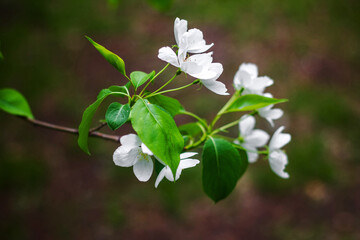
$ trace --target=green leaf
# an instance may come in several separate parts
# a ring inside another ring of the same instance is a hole
[[[286,99],[278,99],[265,97],[260,95],[250,94],[249,95],[245,95],[240,97],[232,104],[230,106],[226,112],[248,111],[250,111],[265,107],[269,105],[274,104],[285,102],[288,100]]]
[[[114,102],[110,104],[105,115],[105,118],[108,125],[112,130],[116,130],[117,129],[121,126],[128,120],[130,113],[130,105],[128,104],[123,105],[117,102]]]
[[[248,164],[247,158],[242,154],[240,155],[239,151],[233,147],[231,143],[223,139],[211,137],[210,136],[206,142],[205,141],[202,157],[202,161],[203,165],[202,176],[203,188],[205,192],[213,201],[217,202],[227,197],[234,189],[238,180],[244,173]]]
[[[1,109],[6,112],[14,115],[23,116],[32,119],[34,119],[30,108],[27,101],[22,94],[17,91],[18,90],[7,88],[3,89],[0,89],[0,109]]]
[[[167,96],[161,95],[156,95],[147,99],[153,104],[159,105],[160,106],[173,116],[177,115],[180,111],[184,110],[183,106],[181,105],[179,101],[173,98]]]
[[[153,153],[155,155],[171,168],[174,175],[175,175],[180,159],[180,154],[183,150],[184,142],[182,137],[172,117],[160,107],[154,104],[151,104],[147,99],[139,99],[134,105],[131,111],[131,121],[134,129],[142,141]]]
[[[130,77],[136,89],[142,85],[148,80],[154,77],[155,73],[155,71],[152,71],[152,72],[148,74],[144,72],[139,71],[135,71],[130,74]]]
[[[102,89],[99,93],[97,97],[97,99],[99,99],[110,94],[113,95],[121,96],[126,96],[128,93],[126,86],[110,86],[110,87],[106,89]]]
[[[183,136],[184,142],[186,147],[189,144],[195,143],[194,142],[196,138],[201,136],[202,131],[201,127],[202,127],[201,123],[197,122],[192,122],[194,123],[190,123],[179,126],[178,128],[180,132]]]
[[[121,73],[125,76],[126,76],[125,65],[124,61],[117,55],[107,49],[94,41],[89,37],[87,36],[85,36],[90,42],[100,53],[108,62],[112,65]]]
[[[111,87],[107,88],[113,92],[117,92],[124,93],[128,95],[129,93],[129,87],[127,83],[126,85],[122,86],[109,86]],[[131,85],[131,84],[129,81],[128,83]]]
[[[202,131],[199,125],[201,123],[196,123],[197,122],[193,123],[189,123],[179,126],[178,128],[181,134],[186,135],[188,135],[194,137],[201,134],[202,132]]]
[[[105,97],[112,93],[113,92],[109,89],[102,89],[99,93],[97,97],[97,99],[100,99],[104,97],[105,95]]]
[[[130,81],[128,83],[124,85],[128,90],[129,90],[132,85]]]
[[[86,109],[83,114],[81,123],[80,124],[78,129],[79,131],[78,144],[81,149],[85,152],[90,155],[90,153],[88,147],[88,138],[89,130],[91,125],[92,119],[97,109],[102,102],[107,96],[112,95],[123,95],[123,93],[115,92],[114,92],[109,89],[105,89],[101,90],[97,97],[97,100],[87,108]]]

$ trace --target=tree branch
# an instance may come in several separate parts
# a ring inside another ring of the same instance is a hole
[[[75,134],[76,135],[78,135],[78,129],[61,126],[38,120],[34,119],[24,118],[26,117],[19,117],[22,119],[27,121],[31,123],[35,126],[39,126],[45,128],[57,131]],[[94,137],[100,138],[111,141],[119,143],[120,137],[120,136],[106,134],[96,131],[105,125],[107,124],[105,123],[106,124],[102,124],[99,126],[94,128],[89,131],[89,136]]]
[[[103,123],[102,123],[96,127],[93,128],[89,130],[90,134],[92,132],[94,132],[99,130],[108,124],[105,122]]]

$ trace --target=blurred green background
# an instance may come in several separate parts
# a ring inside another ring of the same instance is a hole
[[[138,70],[148,72],[154,69],[158,71],[165,65],[157,57],[158,48],[174,44],[173,23],[176,16],[189,21],[189,28],[201,28],[208,43],[214,42],[214,60],[224,64],[225,70],[220,79],[233,92],[232,79],[241,62],[255,62],[259,67],[260,75],[267,75],[275,80],[275,85],[268,89],[276,97],[288,98],[289,102],[280,106],[285,110],[285,116],[276,122],[276,127],[284,125],[294,139],[286,148],[290,162],[287,168],[291,176],[289,180],[281,179],[271,172],[267,162],[262,160],[252,164],[229,198],[215,205],[201,191],[201,166],[183,172],[181,179],[175,184],[164,181],[154,190],[155,176],[148,183],[139,183],[129,168],[116,167],[112,161],[112,154],[118,145],[92,138],[90,145],[93,155],[88,157],[77,146],[76,137],[35,127],[0,111],[1,136],[0,155],[0,239],[287,239],[360,239],[360,80],[360,2],[355,0],[249,0],[218,0],[214,1],[194,0],[131,0],[25,1],[0,0],[0,50],[4,57],[0,62],[0,88],[9,87],[16,88],[26,96],[37,119],[73,127],[78,127],[84,109],[95,99],[99,90],[112,85],[125,83],[123,77],[97,53],[84,37],[86,35],[120,55],[125,61],[128,72]],[[228,97],[218,96],[205,89],[192,89],[171,94],[180,100],[186,108],[209,120],[226,101]],[[257,126],[272,132],[269,124],[259,119]],[[118,136],[133,131],[126,126],[117,131]],[[172,69],[162,76],[164,81],[176,71]],[[181,116],[177,121],[182,124],[191,120]],[[102,118],[105,111],[99,111],[97,118]]]

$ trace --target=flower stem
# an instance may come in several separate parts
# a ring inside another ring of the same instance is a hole
[[[169,80],[162,86],[158,89],[156,90],[151,94],[150,95],[154,94],[158,92],[173,81],[174,80],[176,76],[177,76],[182,72],[178,72],[180,71],[178,70],[173,77]]]
[[[198,83],[198,80],[195,80],[195,81],[187,85],[177,88],[167,90],[160,92],[156,91],[146,96],[145,98],[147,98],[157,95],[165,93],[170,92],[181,90],[197,83]]]
[[[223,126],[213,131],[212,134],[216,134],[217,133],[225,130],[238,124],[241,120],[239,119],[235,121],[234,121]]]
[[[159,76],[170,64],[169,62],[165,67],[154,76],[152,80],[153,80]]]
[[[135,89],[135,86],[131,79],[126,75],[124,75],[130,82],[134,89]]]
[[[234,121],[223,126],[215,130],[211,133],[212,135],[225,130],[231,127],[236,125],[241,121],[244,119],[239,119],[235,121]],[[256,114],[257,112],[255,109],[254,111],[248,114],[248,115],[252,115],[252,116]]]
[[[206,120],[205,120],[201,118],[195,114],[184,110],[185,111],[180,111],[180,114],[187,115],[192,117],[199,121],[204,127],[208,128],[208,126]]]
[[[222,114],[226,112],[226,111],[234,102],[238,98],[240,93],[239,92],[235,92],[234,94],[223,107],[217,114],[211,124],[210,127],[213,128],[216,123],[220,118]]]
[[[267,155],[268,153],[268,151],[259,151],[249,150],[237,144],[232,144],[234,147],[239,149],[244,150],[248,152],[262,154]]]
[[[150,80],[148,82],[144,88],[142,90],[139,95],[142,96],[142,95],[151,82],[155,80],[154,79],[158,77],[170,64],[169,62],[164,68],[160,71]]]
[[[208,135],[205,128],[198,122],[197,123],[201,130],[203,134],[201,138],[201,139],[194,143],[185,147],[184,148],[188,150],[195,148],[201,144],[206,140]]]

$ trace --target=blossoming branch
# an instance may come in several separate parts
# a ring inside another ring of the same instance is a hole
[[[140,71],[134,71],[127,75],[125,64],[122,58],[94,41],[90,37],[86,37],[102,56],[124,76],[123,84],[111,86],[100,91],[96,99],[84,112],[78,129],[69,128],[48,123],[35,119],[25,98],[14,89],[0,89],[0,108],[8,113],[19,116],[35,125],[79,135],[78,144],[83,151],[89,154],[88,143],[89,136],[115,141],[121,144],[112,155],[115,165],[122,167],[131,167],[137,179],[143,183],[150,180],[155,168],[159,169],[154,184],[156,189],[164,178],[173,182],[178,180],[183,170],[201,165],[203,188],[205,193],[216,202],[225,198],[231,193],[247,169],[249,163],[254,163],[261,157],[268,162],[273,172],[282,178],[290,178],[285,168],[288,163],[287,154],[281,149],[292,139],[289,133],[283,133],[284,126],[279,127],[271,137],[266,131],[255,128],[257,118],[263,118],[274,128],[274,121],[282,117],[283,111],[273,106],[288,100],[275,98],[265,90],[275,83],[271,78],[259,75],[257,65],[250,63],[242,63],[235,75],[233,81],[235,92],[210,122],[186,110],[178,100],[165,95],[169,92],[180,91],[193,91],[192,85],[202,85],[214,93],[225,96],[229,95],[225,84],[217,80],[224,71],[222,63],[213,63],[212,52],[208,52],[214,44],[207,44],[200,29],[188,29],[188,21],[176,18],[174,24],[175,45],[166,46],[159,49],[158,58],[167,63],[160,71],[147,73]],[[105,122],[96,127],[91,128],[93,118],[96,111],[107,97],[112,95],[117,96],[120,100],[109,104],[105,116]],[[99,132],[106,124],[113,132],[125,124],[130,124],[135,132],[122,136],[110,135]],[[193,122],[177,126],[173,117],[180,114],[192,116]],[[162,80],[161,75],[171,65],[177,69],[175,75],[166,81]],[[236,120],[220,126],[217,121],[225,114],[233,114]],[[227,130],[237,124],[240,129],[237,139],[226,136]],[[162,82],[162,86],[152,92],[147,89],[153,81]],[[182,87],[168,88],[173,81],[183,82]],[[178,78],[182,73],[194,78],[190,81]]]

